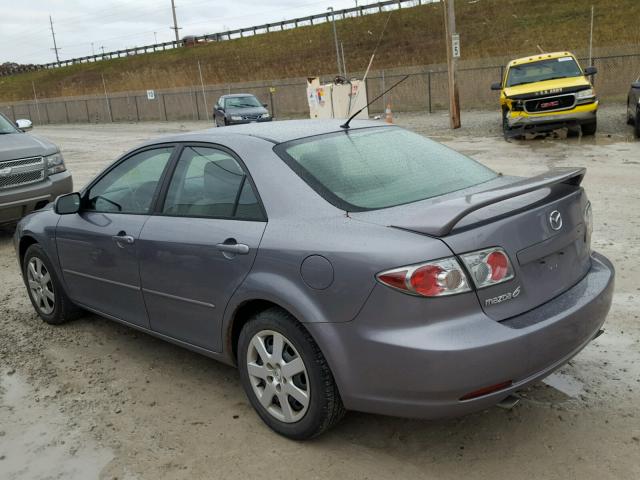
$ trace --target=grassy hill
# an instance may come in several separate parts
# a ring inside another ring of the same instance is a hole
[[[101,93],[102,89],[101,74],[107,79],[109,92],[167,88],[199,84],[197,61],[201,61],[205,83],[212,84],[330,74],[335,72],[335,52],[330,22],[322,24],[198,46],[17,75],[9,77],[0,77],[0,101],[32,99],[32,80],[41,98]],[[640,0],[634,0],[484,0],[457,0],[457,24],[461,37],[463,60],[522,55],[536,52],[538,44],[547,51],[567,50],[584,52],[588,45],[590,6],[595,5],[594,47],[600,50],[635,45],[640,51]],[[374,69],[442,63],[445,59],[442,6],[438,3],[392,11],[386,34],[376,56]],[[389,13],[385,12],[337,21],[338,34],[343,43],[348,71],[364,71]]]

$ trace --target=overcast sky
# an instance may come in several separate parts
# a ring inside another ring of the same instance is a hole
[[[92,42],[94,52],[99,53],[101,45],[108,51],[155,43],[155,35],[159,43],[173,40],[171,0],[0,0],[0,63],[11,61],[23,64],[32,63],[47,63],[55,61],[48,15],[53,17],[55,34],[60,53],[60,59],[73,58],[92,54]],[[175,0],[179,26],[181,26],[180,36],[213,33],[229,29],[277,21],[324,12],[330,5],[337,9],[355,6],[355,0],[332,0],[326,1],[290,0]],[[373,3],[373,0],[360,0],[360,4]]]

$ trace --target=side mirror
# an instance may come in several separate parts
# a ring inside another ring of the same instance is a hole
[[[264,108],[268,108],[268,104],[267,103],[263,103],[262,105]]]
[[[16,125],[22,132],[30,130],[34,127],[31,121],[27,119],[19,119],[17,120],[16,121]]]
[[[640,89],[640,81],[634,81],[636,82],[632,82],[631,87],[631,88],[636,89]]]
[[[64,195],[58,197],[55,202],[54,206],[54,210],[57,214],[61,215],[74,214],[79,212],[81,203],[81,198],[79,193],[75,192]]]
[[[593,75],[597,73],[597,68],[593,66],[588,66],[590,67],[586,67],[584,71],[585,76],[589,76]]]
[[[496,82],[491,84],[491,90],[495,91],[499,91],[503,88],[502,87],[500,82]]]

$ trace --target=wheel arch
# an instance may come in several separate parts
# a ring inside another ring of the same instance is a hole
[[[19,247],[18,252],[20,264],[21,268],[22,268],[24,260],[25,255],[28,248],[32,245],[40,243],[35,239],[37,238],[27,234],[21,237],[19,243]]]
[[[226,337],[225,342],[226,348],[229,353],[229,357],[233,364],[237,365],[237,349],[239,336],[243,326],[258,313],[271,308],[276,308],[285,312],[291,316],[311,335],[308,329],[306,329],[298,314],[283,306],[279,303],[274,301],[262,298],[254,298],[245,300],[238,304],[233,310],[226,331]]]

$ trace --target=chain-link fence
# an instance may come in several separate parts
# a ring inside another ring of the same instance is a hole
[[[210,120],[213,106],[221,95],[232,93],[252,93],[267,105],[275,118],[303,117],[308,115],[305,77],[284,80],[217,85],[197,85],[182,88],[159,90],[149,97],[145,91],[110,93],[106,80],[104,95],[41,99],[0,104],[0,111],[11,119],[27,118],[38,124],[91,123],[153,121]],[[448,107],[447,69],[442,64],[426,67],[408,67],[371,73],[367,79],[367,98],[373,98],[404,76],[409,74],[409,79],[370,106],[370,114],[382,113],[389,102],[394,111],[415,111],[432,112]],[[593,79],[601,101],[625,102],[630,83],[640,75],[640,53],[613,56],[595,57],[592,62],[599,72]],[[497,108],[498,93],[490,91],[491,83],[500,80],[504,71],[504,66],[467,66],[461,61],[457,74],[461,105],[461,109]],[[580,59],[584,66],[588,59]],[[325,77],[323,81],[331,81],[331,77]],[[37,84],[33,91],[37,96]],[[362,73],[353,76],[362,78]]]

